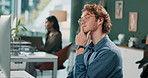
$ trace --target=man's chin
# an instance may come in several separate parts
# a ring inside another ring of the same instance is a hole
[[[84,33],[87,34],[89,31],[90,30],[84,29]]]
[[[84,31],[85,34],[89,33],[87,32],[89,31]]]

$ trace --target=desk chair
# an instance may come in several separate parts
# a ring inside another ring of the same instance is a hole
[[[66,67],[64,66],[63,65],[63,64],[68,58],[70,54],[70,49],[72,45],[72,43],[70,43],[70,44],[66,46],[60,50],[54,55],[57,55],[58,57],[58,67],[57,67],[59,71],[59,69],[63,69]],[[41,73],[41,77],[43,74],[43,70],[53,70],[53,63],[51,62],[46,62],[41,64],[37,66],[36,65],[36,69],[39,69]]]

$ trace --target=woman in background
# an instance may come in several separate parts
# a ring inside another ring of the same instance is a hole
[[[47,16],[45,23],[45,27],[47,30],[48,31],[46,35],[46,41],[44,46],[43,47],[39,47],[38,50],[41,51],[48,52],[46,53],[56,54],[56,52],[58,52],[61,48],[62,50],[62,35],[60,31],[58,22],[56,17],[54,16],[49,16],[48,18]],[[28,62],[26,65],[25,71],[26,71],[30,74],[35,77],[37,76],[36,70],[35,69],[37,68],[34,68],[38,65],[43,64],[40,62]]]
[[[45,27],[47,30],[48,31],[46,35],[46,41],[44,46],[37,49],[40,51],[46,51],[44,52],[55,54],[58,50],[62,49],[62,37],[61,33],[59,29],[59,25],[56,17],[54,16],[49,16],[48,18],[47,16],[45,23]]]

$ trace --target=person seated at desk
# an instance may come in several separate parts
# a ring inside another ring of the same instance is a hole
[[[49,53],[54,54],[60,50],[61,48],[62,50],[62,35],[60,31],[58,22],[56,17],[54,16],[49,16],[48,18],[47,16],[45,23],[45,27],[47,30],[48,31],[46,35],[46,41],[44,46],[37,49],[40,51],[43,51]],[[30,74],[35,77],[37,76],[36,69],[35,71],[36,68],[34,67],[38,65],[43,63],[39,62],[28,62],[26,65],[25,71],[26,71]]]
[[[44,46],[42,47],[36,48],[40,51],[44,51],[48,53],[55,54],[58,50],[62,49],[62,35],[59,29],[59,25],[56,17],[54,16],[49,16],[48,18],[47,16],[45,23],[45,27],[47,30],[48,31],[46,35],[46,41]]]

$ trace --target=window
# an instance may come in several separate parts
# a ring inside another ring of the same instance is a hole
[[[63,0],[65,1],[61,0],[18,0],[17,5],[12,4],[12,6],[18,6],[11,11],[16,11],[18,12],[13,12],[11,13],[15,13],[18,15],[16,15],[21,21],[21,25],[22,25],[28,29],[29,33],[22,33],[22,35],[36,36],[40,36],[44,37],[46,32],[45,27],[45,20],[47,16],[48,18],[50,11],[57,10],[62,10],[67,11],[67,20],[66,22],[58,23],[61,24],[60,27],[61,32],[62,32],[63,46],[69,42],[70,30],[70,15],[71,3],[70,1],[72,0]],[[18,7],[20,6],[21,8]],[[12,14],[14,15],[16,14]],[[18,10],[15,10],[16,9]]]

